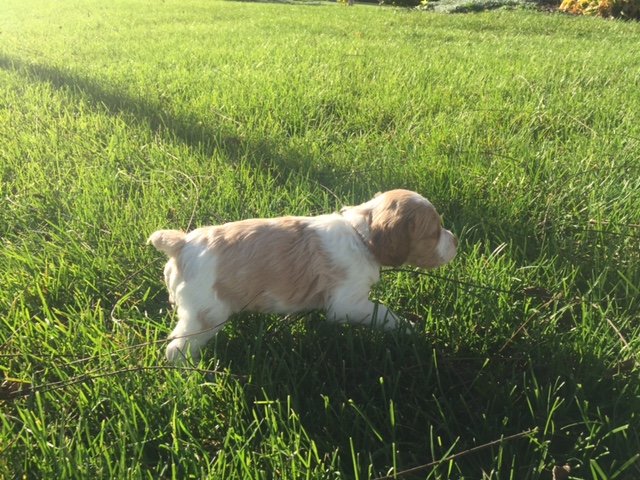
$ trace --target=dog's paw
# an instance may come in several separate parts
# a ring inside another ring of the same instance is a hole
[[[184,364],[188,358],[198,361],[194,356],[188,349],[189,345],[184,339],[173,339],[169,344],[166,349],[166,358],[169,363],[176,365]]]

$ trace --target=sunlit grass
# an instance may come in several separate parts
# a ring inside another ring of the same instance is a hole
[[[550,478],[553,465],[570,464],[574,479],[633,478],[638,476],[640,389],[638,378],[640,286],[640,108],[640,25],[521,11],[449,16],[367,6],[301,5],[166,0],[68,3],[6,0],[0,22],[0,367],[5,378],[0,391],[0,478],[373,478],[426,464],[520,432],[532,433],[427,467],[413,478]],[[434,272],[388,271],[372,294],[416,323],[413,330],[391,334],[325,324],[321,313],[286,318],[243,315],[233,321],[209,346],[201,365],[184,371],[166,368],[163,343],[173,320],[162,283],[162,259],[144,241],[157,228],[184,228],[250,217],[329,212],[395,186],[416,189],[432,200],[462,243],[454,263]]]

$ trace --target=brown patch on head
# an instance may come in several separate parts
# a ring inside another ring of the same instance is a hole
[[[379,263],[384,266],[399,266],[406,263],[421,267],[429,267],[437,263],[435,250],[440,236],[441,228],[440,219],[434,207],[425,199],[417,193],[405,190],[392,190],[375,198],[381,198],[368,213],[370,231],[369,248]]]
[[[342,269],[332,263],[317,234],[309,228],[307,222],[294,216],[268,220],[258,219],[229,223],[213,229],[210,244],[214,246],[218,261],[214,290],[221,299],[231,305],[234,311],[289,312],[319,308],[326,304],[326,297],[333,287],[344,275]]]
[[[411,250],[405,263],[422,268],[434,268],[443,264],[440,256],[437,252],[437,248],[442,232],[441,218],[432,206],[425,206],[415,212],[414,219],[414,227],[411,233]]]

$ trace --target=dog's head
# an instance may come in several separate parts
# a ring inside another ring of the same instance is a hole
[[[374,199],[354,208],[365,220],[368,226],[368,235],[363,239],[379,263],[384,266],[398,266],[406,264],[424,268],[435,268],[448,262],[455,257],[457,249],[457,239],[451,232],[443,228],[440,216],[433,205],[426,199],[417,193],[406,190],[392,190],[377,195]]]

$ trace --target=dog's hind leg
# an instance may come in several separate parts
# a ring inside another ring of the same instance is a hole
[[[166,350],[166,357],[168,361],[174,364],[184,363],[188,358],[196,362],[199,360],[201,351],[207,343],[225,324],[230,312],[215,310],[211,307],[205,308],[201,308],[194,311],[178,306],[178,315],[179,321],[169,337],[170,342]]]

